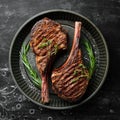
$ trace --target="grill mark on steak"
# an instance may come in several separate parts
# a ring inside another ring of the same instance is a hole
[[[79,88],[75,87],[77,85],[81,86],[81,84],[84,84],[84,82],[83,82],[84,80],[82,79],[73,84],[72,82],[69,81],[70,84],[68,84],[64,87],[64,90],[65,92],[64,93],[67,93],[68,92],[69,94],[72,94],[72,91],[75,91],[75,92],[73,92],[73,93],[76,93],[76,91],[75,90],[77,90]],[[68,91],[71,91],[71,92],[68,92]]]
[[[82,97],[82,96],[85,92],[88,85],[89,74],[87,69],[84,65],[83,63],[81,50],[79,48],[79,43],[81,27],[81,23],[79,22],[75,22],[75,29],[73,43],[71,51],[69,56],[65,63],[60,67],[54,70],[53,70],[51,78],[52,82],[52,86],[53,90],[57,95],[63,99],[68,101],[73,102],[77,101],[78,99]]]
[[[33,27],[31,31],[31,38],[30,45],[33,50],[33,51],[35,54],[36,63],[38,70],[40,73],[42,81],[41,90],[41,102],[46,103],[50,102],[49,101],[49,97],[48,82],[48,75],[50,72],[51,66],[55,56],[60,50],[63,50],[67,48],[67,35],[65,31],[60,24],[48,18],[43,18],[43,19],[37,22]]]
[[[76,83],[73,85],[72,83],[71,87],[72,86],[70,89],[64,90],[64,93],[62,93],[62,97],[64,97],[64,99],[69,101],[71,98],[71,101],[74,101],[74,98],[79,99],[81,95],[82,96],[83,95],[85,91],[83,93],[83,90],[87,88],[83,87],[83,86],[87,86],[86,82],[84,81],[78,81],[81,83]],[[79,92],[77,88],[78,87],[75,87],[77,84],[80,89]],[[61,95],[57,95],[60,97],[61,97]],[[72,92],[69,92],[70,91]]]
[[[34,38],[35,35],[36,41],[35,39],[34,43],[32,43],[35,48],[36,44],[37,46],[39,42],[40,43],[43,38],[45,37],[49,39],[48,37],[51,35],[56,35],[57,35],[58,31],[60,33],[62,33],[62,29],[60,24],[56,22],[52,23],[52,20],[51,20],[47,18],[44,18],[44,21],[41,22],[39,21],[35,24],[32,30],[32,35],[30,36]],[[39,28],[44,28],[42,29],[37,29]],[[47,24],[48,19],[49,20],[49,21]],[[65,33],[64,30],[63,33]],[[39,34],[36,33],[40,32],[39,33]],[[54,38],[56,36],[52,37]],[[61,28],[61,32],[60,30]],[[46,26],[43,26],[44,25]]]
[[[34,46],[34,50],[37,55],[41,54],[42,53],[44,52],[42,51],[46,51],[47,47],[43,49],[40,49],[39,47],[40,42],[41,43],[44,38],[47,38],[45,39],[52,41],[56,41],[56,38],[57,39],[61,39],[61,40],[56,42],[59,42],[57,43],[60,48],[60,46],[65,40],[66,36],[67,35],[65,35],[61,32],[60,31],[54,32],[55,30],[54,28],[52,31],[47,33],[47,35],[43,35],[45,36],[43,38],[41,34],[40,38],[41,36],[40,40],[37,40],[37,44],[35,45]],[[51,46],[53,47],[53,43]],[[38,37],[38,39],[39,39],[39,38]],[[39,42],[38,43],[38,41],[39,41]]]

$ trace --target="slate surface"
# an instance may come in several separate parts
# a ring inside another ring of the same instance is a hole
[[[120,80],[119,76],[120,72],[119,67],[120,69],[120,62],[119,64],[120,58],[120,0],[62,0],[7,0],[0,0],[0,120],[15,120],[13,119],[20,120],[120,120]],[[44,11],[50,9],[65,9],[74,11],[79,13],[87,17],[96,24],[103,34],[106,40],[109,49],[110,59],[110,65],[108,75],[105,82],[103,86],[96,96],[87,103],[86,104],[75,109],[58,111],[45,109],[38,106],[34,104],[24,97],[19,91],[14,83],[12,78],[10,72],[8,61],[9,50],[12,39],[19,27],[28,19],[34,15],[40,12]]]

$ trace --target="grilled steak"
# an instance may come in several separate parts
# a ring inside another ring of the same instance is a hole
[[[77,101],[80,97],[82,97],[85,92],[88,85],[89,74],[87,68],[85,67],[83,63],[81,49],[80,51],[79,44],[80,36],[81,26],[81,22],[75,22],[75,29],[73,43],[71,51],[69,56],[65,63],[60,67],[53,70],[51,78],[52,82],[52,86],[53,90],[57,95],[65,100],[73,102]]]
[[[33,27],[31,33],[31,38],[30,45],[34,52],[36,56],[36,64],[41,76],[42,81],[41,90],[41,100],[44,104],[45,103],[49,102],[49,98],[48,81],[48,73],[50,73],[50,70],[52,62],[54,57],[57,53],[58,51],[63,50],[67,48],[67,35],[65,31],[60,24],[48,18],[43,18],[43,19],[37,22]]]

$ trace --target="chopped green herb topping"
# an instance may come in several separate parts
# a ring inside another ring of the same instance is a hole
[[[48,40],[44,37],[43,40],[44,41]]]
[[[80,67],[82,68],[80,69],[75,69],[73,75],[76,76],[80,71],[80,76],[79,76],[71,81],[73,82],[73,83],[79,80],[81,79],[79,78],[87,77],[85,78],[89,79],[89,73],[86,72],[86,66],[85,68],[84,64],[80,63],[79,66]]]
[[[80,63],[79,66],[79,67],[86,68],[84,65],[85,64]]]
[[[82,67],[84,65],[80,63],[79,66],[80,67]]]
[[[77,75],[79,73],[77,72],[82,72],[82,70],[76,69],[75,68],[73,75]]]
[[[76,70],[75,69],[73,74],[76,75],[78,74],[78,71]]]
[[[72,83],[74,83],[79,80],[79,77],[72,79]]]
[[[58,44],[54,45],[54,49],[55,55],[58,51],[58,45],[56,45]]]
[[[72,79],[72,83],[77,82],[79,80],[81,79],[79,78],[85,78],[85,76],[88,80],[89,75],[87,74],[85,75],[80,75],[79,77]]]
[[[49,46],[52,42],[53,41],[49,40],[46,42],[40,43],[39,48],[43,48]]]
[[[56,43],[54,46],[54,51],[50,54],[52,55],[56,55],[58,51],[58,45]]]

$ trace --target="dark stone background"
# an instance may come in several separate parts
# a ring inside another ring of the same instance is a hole
[[[120,120],[120,77],[119,79],[120,72],[119,67],[120,69],[120,28],[120,0],[0,0],[0,120],[10,120],[14,119],[19,120]],[[84,105],[74,109],[70,110],[66,110],[58,111],[45,109],[38,106],[32,103],[28,100],[19,92],[14,83],[12,78],[11,78],[8,61],[9,50],[12,39],[19,27],[28,19],[34,15],[40,12],[44,11],[49,9],[65,9],[74,11],[79,13],[89,18],[92,22],[96,24],[103,34],[106,40],[109,49],[110,59],[110,65],[108,75],[104,84],[96,96],[92,98],[89,102]]]

